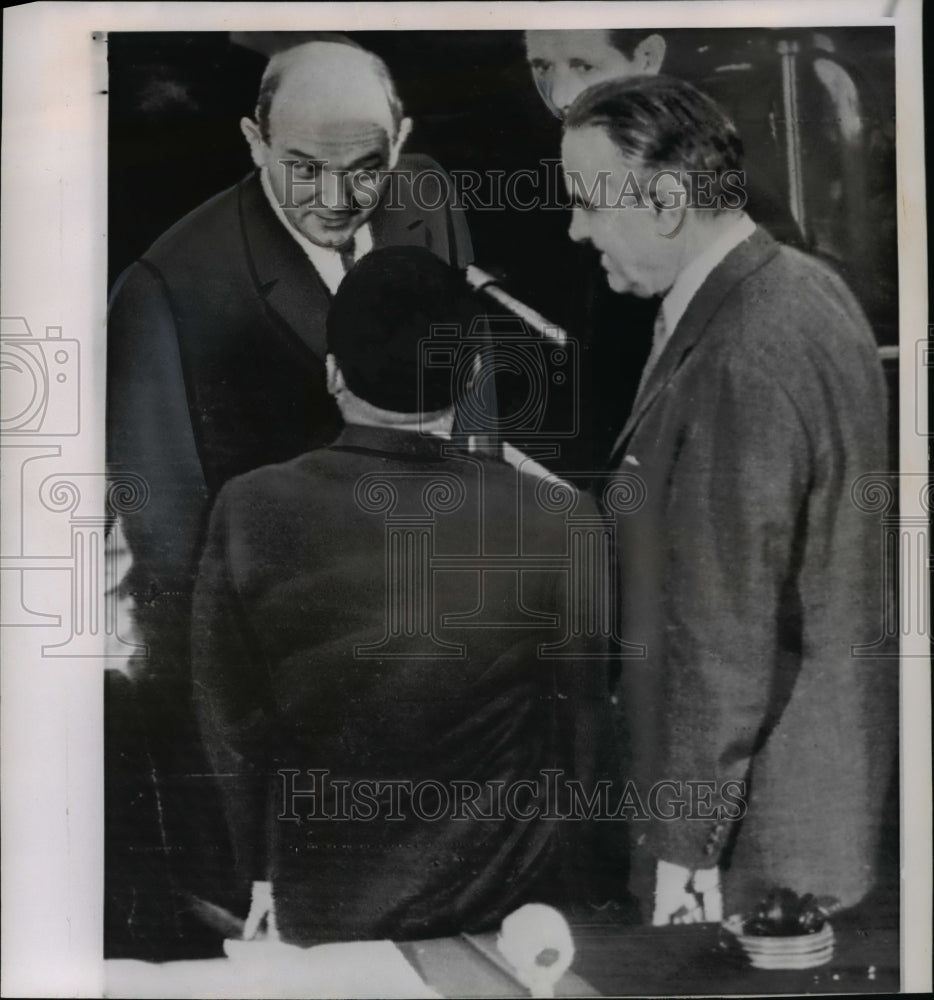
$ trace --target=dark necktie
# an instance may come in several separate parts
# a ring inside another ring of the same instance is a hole
[[[348,242],[339,248],[338,250],[345,274],[352,268],[355,262],[354,256],[355,254],[355,238],[351,238]]]

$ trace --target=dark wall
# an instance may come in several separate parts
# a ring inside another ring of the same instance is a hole
[[[860,294],[881,342],[896,343],[897,280],[894,189],[894,36],[890,28],[829,28],[822,31],[731,29],[666,31],[666,70],[692,80],[723,103],[734,117],[747,146],[747,169],[758,196],[753,208],[780,239],[796,239],[787,199],[780,44],[791,41],[799,45],[798,72],[808,219],[800,243],[835,260]],[[251,114],[267,51],[304,37],[268,33],[237,36],[238,45],[225,33],[114,33],[109,36],[110,82],[110,280],[176,219],[214,193],[237,181],[252,166],[237,123],[242,115]],[[521,33],[505,31],[359,32],[352,37],[386,59],[415,127],[408,148],[433,155],[445,169],[513,172],[559,156],[560,127],[542,105],[526,68]],[[469,210],[478,265],[505,273],[512,287],[542,309],[560,308],[561,275],[548,265],[561,251],[568,221],[565,211]],[[812,71],[816,59],[824,56],[841,64],[857,84],[864,133],[857,148],[841,148],[834,110]],[[493,192],[486,180],[477,197],[485,200]]]

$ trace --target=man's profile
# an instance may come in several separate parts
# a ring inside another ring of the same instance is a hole
[[[652,349],[630,417],[616,441],[610,470],[639,470],[647,502],[630,517],[619,518],[622,630],[625,640],[645,644],[648,660],[624,664],[618,695],[630,743],[627,773],[646,791],[660,783],[709,783],[712,791],[705,818],[673,812],[669,820],[634,824],[634,867],[650,876],[637,890],[653,922],[720,917],[720,881],[727,913],[748,911],[774,885],[835,898],[847,907],[860,903],[874,883],[885,792],[894,759],[898,678],[886,661],[854,655],[854,647],[876,641],[883,562],[878,528],[852,501],[850,491],[859,476],[886,468],[886,394],[872,330],[851,292],[829,267],[797,250],[778,244],[737,205],[725,179],[742,165],[742,143],[721,107],[686,82],[659,76],[604,83],[582,93],[566,116],[562,155],[574,206],[570,237],[594,245],[612,289],[660,299]],[[722,791],[729,780],[745,783],[744,816],[726,816]],[[638,202],[622,193],[632,177],[642,188]]]

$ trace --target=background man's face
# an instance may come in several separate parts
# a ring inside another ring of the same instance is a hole
[[[328,114],[328,99],[313,100],[295,83],[287,78],[273,99],[269,122],[269,141],[261,146],[261,157],[268,171],[272,189],[291,226],[314,243],[326,247],[338,247],[348,242],[376,209],[381,191],[376,182],[376,173],[390,167],[391,145],[385,123]]]
[[[590,242],[601,255],[601,264],[606,272],[609,284],[613,291],[647,297],[663,294],[670,288],[677,273],[679,242],[664,235],[677,226],[650,204],[645,183],[640,186],[646,207],[636,205],[632,196],[620,197],[632,187],[627,187],[627,177],[643,178],[644,172],[639,163],[625,158],[602,128],[586,126],[566,131],[562,144],[562,156],[566,179],[574,205],[569,235],[574,242]]]
[[[646,71],[635,59],[630,59],[610,44],[608,32],[603,30],[544,30],[526,32],[526,52],[536,85],[547,106],[557,117],[562,118],[576,97],[588,87],[605,80],[625,78]]]

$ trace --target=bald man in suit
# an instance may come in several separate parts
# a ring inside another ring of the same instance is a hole
[[[119,523],[133,560],[120,591],[134,602],[135,625],[148,654],[129,664],[135,683],[131,694],[121,680],[113,685],[111,759],[139,724],[146,728],[144,757],[158,774],[161,839],[153,834],[154,851],[169,858],[169,878],[153,875],[156,896],[168,885],[182,895],[210,896],[219,881],[209,870],[224,866],[210,784],[194,777],[204,771],[190,713],[189,635],[193,582],[211,501],[227,480],[265,464],[287,460],[336,437],[343,423],[326,385],[324,324],[330,303],[347,269],[374,248],[396,245],[424,246],[446,262],[462,268],[473,258],[464,218],[448,204],[419,205],[415,196],[419,174],[441,170],[429,158],[401,153],[411,127],[383,62],[347,39],[305,43],[272,57],[263,76],[254,117],[240,123],[257,169],[180,220],[119,277],[112,291],[108,324],[107,452],[110,473],[137,472],[149,483],[149,503]],[[115,933],[141,925],[142,897],[135,891],[112,907]],[[126,863],[135,872],[133,813],[113,821],[110,845],[124,845]],[[119,866],[108,884],[108,899],[128,881]],[[182,938],[174,901],[155,922],[169,921]],[[206,851],[194,852],[193,842],[207,840]]]

